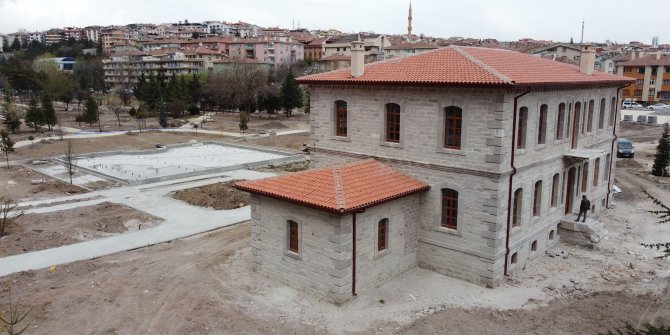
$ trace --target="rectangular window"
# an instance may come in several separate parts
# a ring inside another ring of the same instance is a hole
[[[348,129],[347,128],[347,102],[339,100],[341,101],[336,101],[336,123],[335,121],[336,127],[336,136],[341,136],[346,137]]]
[[[587,184],[588,178],[588,172],[589,168],[588,163],[584,165],[582,172],[583,172],[582,179],[582,184],[581,191],[583,192],[587,192],[587,190],[588,182]]]
[[[631,73],[631,68],[629,67],[624,67],[624,73]]]
[[[663,80],[662,85],[670,85],[670,80]]]
[[[538,217],[536,216],[540,216],[541,210],[542,185],[542,181],[537,181],[535,184],[534,190],[533,201],[533,216]]]
[[[516,227],[520,226],[521,220],[522,196],[523,198],[523,189],[520,188],[515,191],[514,196],[512,214],[512,227]]]
[[[546,140],[547,118],[548,110],[548,106],[543,104],[540,108],[539,122],[538,130],[538,134],[537,143],[540,144],[545,144]]]
[[[641,80],[636,80],[636,85],[640,86],[644,85],[644,80],[639,79]]]
[[[377,251],[382,251],[387,249],[388,219],[383,219],[378,222],[377,247]]]
[[[292,252],[299,253],[299,226],[297,222],[290,220],[287,222],[288,228],[288,250]]]
[[[645,72],[645,67],[638,67],[637,69],[637,73],[640,74],[644,74]]]
[[[558,193],[559,179],[559,175],[557,172],[553,177],[552,181],[551,202],[551,207],[555,208],[556,207],[558,206]]]
[[[456,149],[461,149],[462,118],[462,109],[454,106],[450,106],[445,108],[445,122],[444,145],[445,148]]]
[[[525,148],[526,136],[527,129],[528,107],[521,107],[518,113],[518,118],[517,141],[517,149],[521,149]]]
[[[635,90],[634,92],[634,96],[637,97],[641,97],[642,95],[642,90]]]
[[[400,106],[394,103],[386,104],[386,141],[389,142],[400,143]]]
[[[442,213],[441,226],[448,228],[455,229],[457,228],[458,206],[458,192],[454,190],[450,189],[442,189]]]

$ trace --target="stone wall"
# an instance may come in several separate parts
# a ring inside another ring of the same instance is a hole
[[[342,303],[352,298],[352,215],[339,216],[267,197],[254,195],[251,198],[252,217],[251,224],[251,258],[257,269],[270,275],[286,284],[336,303]],[[419,195],[414,195],[369,208],[363,213],[357,214],[357,292],[362,293],[407,270],[417,266],[417,228],[419,208]],[[288,252],[287,231],[287,220],[292,220],[298,223],[300,228],[300,253]],[[377,223],[384,218],[389,219],[388,248],[385,252],[377,252]]]
[[[493,89],[404,88],[311,86],[311,133],[314,165],[320,167],[372,157],[431,185],[431,189],[421,195],[418,256],[419,266],[485,286],[496,286],[503,280],[506,260],[510,272],[542,254],[558,242],[558,223],[566,217],[565,202],[568,193],[566,175],[570,168],[582,167],[585,161],[565,158],[572,148],[571,139],[575,102],[582,103],[580,123],[588,122],[589,100],[594,101],[591,131],[579,126],[577,148],[599,150],[600,166],[597,186],[593,182],[594,157],[590,158],[586,192],[581,192],[581,176],[574,189],[573,212],[577,211],[579,198],[585,193],[590,199],[596,214],[604,208],[603,201],[608,195],[608,172],[610,162],[605,161],[613,139],[610,115],[611,99],[616,96],[616,87],[601,87],[534,90],[518,99],[517,108],[528,107],[526,143],[523,149],[517,149],[512,140],[514,113],[514,98],[525,92],[518,90],[508,91]],[[444,108],[453,105],[463,109],[463,141],[461,150],[443,149]],[[512,191],[523,187],[522,224],[511,229],[508,260],[506,238],[512,151],[515,147],[515,169]],[[440,227],[441,188],[449,188],[459,191],[459,213],[457,230]],[[384,143],[384,105],[391,102],[401,105],[401,142],[397,143]],[[348,135],[343,137],[334,136],[334,106],[336,100],[346,100],[348,109]],[[538,144],[539,114],[541,106],[547,104],[547,126],[545,144]],[[532,213],[535,182],[542,180],[541,209],[537,217]],[[563,137],[556,139],[559,103],[566,103]],[[550,204],[554,174],[559,174],[557,202],[555,208]],[[603,127],[599,129],[600,103],[604,97],[605,104]],[[513,254],[516,261],[510,262]]]

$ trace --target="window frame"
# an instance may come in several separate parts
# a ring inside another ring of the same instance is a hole
[[[512,228],[516,227],[520,227],[522,222],[522,218],[523,196],[523,188],[520,187],[516,189],[513,195],[512,219]]]
[[[457,190],[449,188],[442,188],[440,191],[440,226],[447,229],[458,230],[458,211],[459,200],[458,202],[459,193]],[[449,213],[445,213],[446,210]]]
[[[349,134],[348,129],[348,103],[344,100],[337,100],[334,102],[335,114],[335,123],[334,121],[335,129],[335,136],[347,138]]]
[[[385,252],[389,250],[389,219],[385,218],[377,221],[376,246],[376,252],[381,253]],[[384,228],[382,232],[382,227]]]
[[[392,143],[401,144],[401,133],[402,129],[401,116],[401,108],[399,104],[391,102],[384,104],[384,138],[386,143]],[[393,106],[397,106],[397,110],[390,110],[389,108]],[[392,126],[396,126],[397,129],[392,129]],[[391,136],[395,134],[396,138]]]
[[[586,128],[587,133],[591,133],[593,129],[593,121],[594,113],[595,103],[593,99],[590,99],[588,103],[587,125]]]
[[[540,107],[538,119],[538,125],[537,144],[541,145],[546,144],[547,130],[548,108],[548,104],[542,104]]]
[[[296,218],[292,217],[287,217],[284,221],[285,238],[284,239],[284,255],[286,255],[296,259],[302,260],[303,245],[302,242],[302,222]],[[296,239],[297,246],[297,250],[292,249],[292,233],[294,232],[297,234]],[[297,226],[293,231],[291,227],[292,222]]]
[[[558,198],[558,189],[560,182],[560,175],[561,174],[557,173],[552,177],[552,185],[550,203],[550,207],[553,208],[557,208],[559,203]]]
[[[516,142],[517,149],[526,149],[526,142],[528,118],[528,107],[523,106],[518,109],[517,128],[517,135]]]
[[[542,180],[539,180],[535,182],[533,192],[533,202],[532,213],[533,217],[539,217],[541,216],[542,206],[542,197],[543,185]]]
[[[455,106],[448,106],[443,109],[444,117],[444,121],[443,148],[453,150],[461,150],[463,145],[462,141],[463,125],[463,111],[461,107]],[[449,136],[449,130],[453,131],[453,135]],[[454,126],[450,127],[450,121],[453,121],[453,125]],[[452,142],[458,142],[449,144],[449,140],[452,140]],[[450,112],[451,113],[455,114],[450,116]]]
[[[604,128],[605,120],[605,112],[606,104],[607,102],[605,98],[602,98],[600,102],[600,106],[598,124],[598,128],[599,130]]]
[[[599,184],[600,174],[599,176],[600,170],[600,163],[601,161],[599,157],[597,159],[596,157],[594,164],[594,165],[592,186],[596,188]]]
[[[565,115],[566,108],[566,104],[562,102],[558,105],[557,117],[556,130],[555,139],[560,141],[564,139]]]
[[[609,122],[609,126],[612,127],[615,125],[616,118],[617,112],[617,99],[616,97],[612,97],[610,105]]]

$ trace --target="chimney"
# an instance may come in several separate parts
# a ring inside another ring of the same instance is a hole
[[[361,77],[364,73],[364,43],[360,39],[360,35],[358,39],[359,40],[351,42],[351,73],[352,77]]]
[[[660,60],[662,55],[662,52],[661,51],[657,51],[656,54],[656,60]]]
[[[632,52],[631,53],[631,60],[635,60],[636,58],[636,52],[634,51]]]
[[[581,46],[580,63],[580,73],[588,75],[592,75],[594,71],[595,63],[595,56],[596,58],[595,51],[593,45],[584,44]]]

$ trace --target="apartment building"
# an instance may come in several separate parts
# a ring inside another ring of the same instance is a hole
[[[626,99],[631,99],[635,101],[651,104],[658,102],[670,102],[670,55],[662,53],[660,50],[652,53],[638,52],[632,52],[627,61],[620,61],[616,63],[617,73],[635,80],[632,85],[623,89],[623,97]]]
[[[260,38],[258,39],[243,39],[230,41],[227,45],[227,53],[229,57],[234,59],[247,58],[267,63],[272,67],[279,67],[296,63],[304,60],[304,44],[293,42],[286,38]]]
[[[147,76],[152,74],[157,75],[161,73],[168,78],[174,74],[175,76],[199,74],[207,71],[206,60],[201,57],[196,57],[178,50],[158,50],[150,52],[136,52],[123,55],[115,55],[106,60],[103,60],[104,78],[105,84],[109,87],[124,84],[134,84],[143,73]]]
[[[325,57],[337,54],[348,56],[351,56],[351,43],[359,39],[364,43],[364,47],[366,62],[385,59],[385,49],[391,46],[389,39],[387,39],[385,35],[375,34],[349,34],[351,35],[334,36],[327,40],[322,46],[322,56]]]

